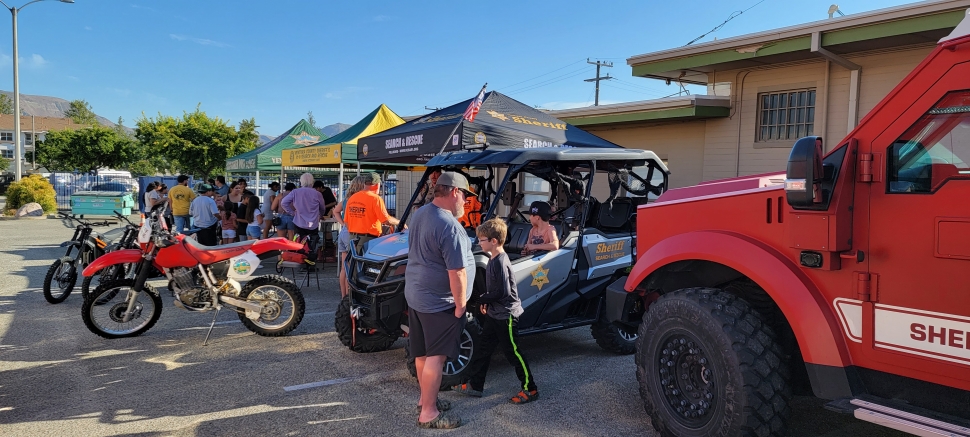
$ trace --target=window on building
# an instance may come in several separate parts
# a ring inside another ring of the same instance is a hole
[[[764,93],[759,95],[759,121],[757,135],[757,141],[792,140],[807,136],[813,135],[816,94],[815,89],[803,89],[772,93]]]
[[[520,205],[520,210],[527,210],[533,201],[548,201],[551,195],[551,188],[550,183],[532,174],[523,173],[521,183],[521,191],[524,195],[523,199]]]
[[[1,157],[9,159],[13,159],[13,150],[7,149],[0,149],[0,157]]]
[[[0,141],[7,142],[13,142],[13,133],[11,132],[0,132]]]
[[[24,145],[31,145],[33,144],[33,140],[32,133],[27,132],[29,133],[24,133],[25,139]]]
[[[970,116],[970,91],[958,91],[949,93],[912,126],[887,149],[890,157],[887,163],[889,168],[888,193],[930,193],[935,191],[948,181],[955,179],[970,179]]]

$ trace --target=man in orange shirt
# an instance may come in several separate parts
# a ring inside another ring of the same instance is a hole
[[[344,216],[344,220],[352,240],[356,240],[355,247],[358,253],[362,252],[365,244],[371,240],[381,236],[383,223],[392,226],[396,226],[401,222],[387,212],[384,201],[379,194],[381,179],[376,173],[363,173],[364,181],[368,188],[355,194],[348,199]]]

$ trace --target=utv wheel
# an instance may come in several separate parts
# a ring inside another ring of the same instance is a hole
[[[612,323],[607,319],[605,311],[605,305],[601,305],[601,308],[598,320],[591,325],[591,332],[598,345],[603,349],[614,353],[624,355],[633,354],[636,349],[636,343],[638,336],[636,328],[628,327],[626,328],[618,326]]]
[[[664,436],[702,435],[707,436],[765,436],[782,434],[790,413],[789,403],[791,396],[789,363],[781,360],[781,354],[774,331],[765,323],[764,318],[743,300],[719,289],[691,288],[676,291],[660,297],[644,315],[637,343],[636,365],[639,388],[646,412],[651,416],[653,426]]]
[[[267,275],[258,277],[247,282],[238,296],[245,301],[260,303],[262,310],[258,315],[255,311],[245,310],[238,313],[239,320],[251,331],[259,335],[269,337],[276,337],[285,335],[294,330],[300,323],[305,313],[305,300],[298,286],[288,279],[277,275]]]
[[[476,318],[471,313],[466,313],[466,324],[459,341],[459,357],[444,364],[441,385],[441,389],[450,389],[453,385],[458,385],[464,382],[468,379],[467,372],[469,365],[477,350],[477,345],[481,344],[481,328]],[[405,352],[408,371],[412,377],[416,377],[417,373],[416,368],[415,359],[410,352],[410,342],[405,343]]]
[[[357,327],[350,315],[350,297],[346,296],[340,302],[335,313],[334,325],[339,339],[343,345],[356,352],[363,353],[379,352],[387,350],[394,344],[398,337],[397,335],[391,335],[381,332],[361,328]]]
[[[71,293],[75,285],[77,278],[77,270],[75,265],[70,258],[62,258],[55,261],[50,267],[45,277],[43,284],[43,293],[46,300],[53,305],[64,301]]]

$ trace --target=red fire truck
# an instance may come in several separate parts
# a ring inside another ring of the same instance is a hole
[[[784,433],[793,391],[832,400],[828,407],[874,423],[919,435],[970,435],[970,16],[966,19],[845,138],[824,155],[822,137],[798,139],[791,152],[786,173],[767,174],[710,182],[666,192],[656,202],[638,207],[637,262],[628,275],[609,286],[606,304],[609,319],[620,327],[638,327],[636,362],[640,393],[655,428],[665,435],[772,435]]]

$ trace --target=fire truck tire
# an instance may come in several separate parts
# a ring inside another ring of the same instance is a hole
[[[636,351],[637,332],[635,328],[624,329],[610,322],[607,318],[605,310],[605,305],[601,305],[600,315],[597,320],[591,326],[591,332],[598,345],[603,349],[617,354],[624,355],[632,354]]]
[[[470,313],[466,313],[466,323],[465,328],[461,335],[460,341],[459,358],[446,362],[443,371],[440,389],[449,391],[451,387],[466,382],[468,378],[467,374],[469,365],[477,352],[477,347],[480,343],[481,339],[481,327],[475,317]],[[409,373],[412,377],[416,377],[417,373],[415,359],[410,352],[410,344],[409,341],[405,344],[405,353],[406,363]]]
[[[703,435],[730,435],[759,436],[778,435],[784,432],[790,412],[791,389],[789,363],[784,361],[774,332],[761,315],[742,299],[720,289],[706,288],[687,288],[663,295],[645,313],[638,334],[636,361],[639,388],[646,412],[650,415],[654,427],[664,436]]]
[[[335,312],[334,319],[334,327],[342,344],[353,351],[361,353],[381,352],[389,349],[399,337],[376,331],[372,331],[356,328],[351,318],[350,307],[350,297],[346,296],[340,302]]]

